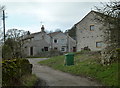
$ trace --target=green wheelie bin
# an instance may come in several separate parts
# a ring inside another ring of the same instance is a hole
[[[65,54],[65,65],[67,66],[74,65],[74,54],[72,53],[67,53],[69,54]]]

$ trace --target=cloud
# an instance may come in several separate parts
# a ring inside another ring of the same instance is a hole
[[[15,28],[21,30],[29,31],[33,33],[33,32],[39,32],[40,31],[40,28],[38,26],[32,25],[33,26],[28,27],[30,26],[11,26],[13,27],[9,26],[5,28],[8,30],[9,29],[14,29]],[[38,30],[39,30],[39,31],[38,31]]]
[[[5,3],[6,7],[6,10],[8,17],[6,20],[7,26],[12,28],[13,27],[22,28],[26,30],[28,29],[32,31],[33,32],[40,31],[40,21],[43,21],[43,23],[46,27],[46,30],[54,30],[58,28],[65,30],[71,27],[76,23],[82,19],[91,9],[93,6],[99,4],[95,2],[86,2],[88,3],[82,2],[37,2],[36,0],[33,2],[7,2]]]
[[[109,0],[19,0],[21,1],[17,0],[3,0],[0,2],[101,2],[99,1],[104,2],[109,2]]]

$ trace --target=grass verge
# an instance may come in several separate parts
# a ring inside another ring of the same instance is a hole
[[[35,75],[32,74],[31,76],[31,74],[29,75],[22,76],[21,81],[22,86],[35,86],[36,83],[38,79]]]
[[[118,65],[120,65],[118,62],[114,62],[114,63],[108,66],[102,66],[98,61],[98,59],[99,55],[92,55],[88,54],[90,55],[84,54],[76,54],[75,57],[75,61],[74,59],[75,65],[69,66],[65,66],[64,64],[64,60],[65,56],[59,56],[53,57],[49,59],[42,61],[38,62],[42,65],[45,65],[51,67],[55,69],[60,70],[64,72],[65,72],[80,76],[90,77],[96,80],[102,84],[106,86],[118,86]]]

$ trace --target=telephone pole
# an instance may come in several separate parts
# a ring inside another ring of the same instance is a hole
[[[3,27],[4,39],[4,43],[5,41],[5,11],[3,9]]]

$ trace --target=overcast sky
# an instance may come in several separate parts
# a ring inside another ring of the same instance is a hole
[[[60,2],[59,0],[57,1],[51,0],[53,1],[41,0],[23,0],[19,1],[9,0],[9,2],[4,0],[2,1],[4,2],[0,2],[1,4],[6,6],[6,14],[8,17],[6,19],[6,29],[8,29],[15,28],[24,30],[32,32],[39,32],[41,27],[41,22],[42,20],[42,24],[45,26],[45,30],[52,31],[57,30],[55,29],[60,29],[64,31],[71,28],[74,24],[81,20],[87,13],[91,11],[91,9],[94,9],[94,6],[99,6],[101,5],[100,2],[104,2],[106,0],[99,0],[96,2],[92,0],[93,1],[87,0],[80,1],[78,0],[70,1],[67,0],[63,2],[62,0]]]

